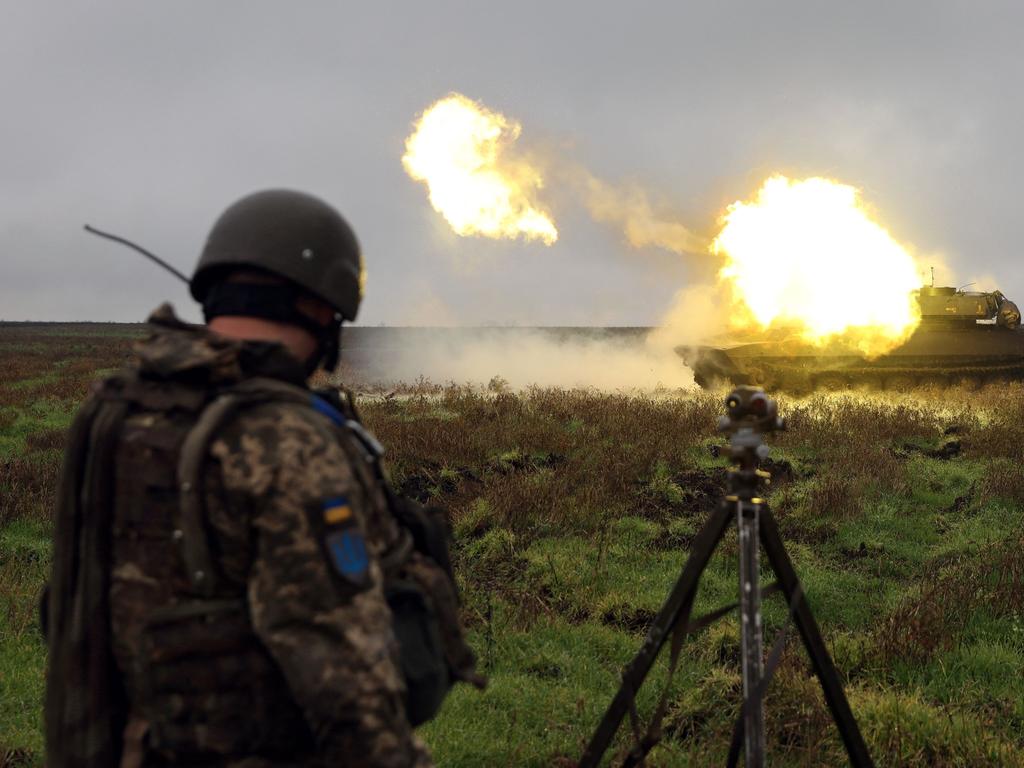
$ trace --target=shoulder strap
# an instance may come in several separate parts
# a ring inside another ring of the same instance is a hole
[[[376,439],[356,421],[347,418],[325,400],[309,390],[275,379],[254,377],[235,384],[224,390],[204,409],[183,443],[177,470],[180,506],[180,540],[185,568],[192,587],[202,596],[209,597],[216,593],[218,585],[218,571],[213,560],[205,522],[203,468],[211,442],[222,427],[242,409],[258,404],[272,402],[287,402],[310,408],[352,432],[366,448],[375,464],[383,451]]]
[[[180,541],[187,576],[193,588],[207,598],[216,592],[218,571],[214,566],[204,521],[202,469],[211,440],[219,430],[248,400],[240,395],[228,392],[219,396],[201,412],[199,419],[186,437],[181,449],[177,471],[179,498],[180,527],[175,533],[175,538]]]

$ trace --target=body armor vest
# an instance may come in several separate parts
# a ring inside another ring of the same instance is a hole
[[[378,445],[355,418],[307,390],[273,379],[250,378],[219,390],[127,373],[108,379],[95,395],[94,422],[117,411],[104,435],[110,447],[109,572],[110,643],[123,686],[128,713],[103,713],[112,733],[127,715],[122,766],[223,764],[228,758],[255,758],[253,765],[303,765],[314,758],[316,745],[281,673],[252,630],[246,600],[247,540],[230,541],[211,527],[205,500],[222,498],[218,469],[207,459],[210,442],[229,419],[249,405],[283,401],[318,411],[352,461],[369,465],[384,489],[389,509],[400,524],[401,537],[381,562],[407,689],[406,714],[413,725],[433,717],[453,681],[464,680],[483,686],[460,628],[445,525],[430,511],[392,494],[380,473]]]
[[[245,598],[246,582],[213,577],[219,565],[211,561],[205,583],[197,584],[182,564],[187,532],[202,537],[205,546],[217,552],[216,538],[203,520],[186,522],[183,518],[182,489],[178,477],[185,444],[207,407],[206,390],[129,378],[119,386],[107,384],[108,396],[128,401],[129,407],[115,455],[110,602],[113,650],[125,684],[140,743],[125,745],[128,752],[139,751],[138,765],[164,760],[193,765],[222,761],[225,756],[260,755],[276,763],[275,757],[300,762],[315,746],[280,672],[251,630]],[[208,473],[211,482],[216,482],[216,472]]]

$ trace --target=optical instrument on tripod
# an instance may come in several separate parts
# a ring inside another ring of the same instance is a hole
[[[839,679],[768,506],[758,492],[770,475],[758,468],[770,451],[763,437],[785,427],[774,402],[760,388],[740,386],[726,398],[726,414],[719,419],[718,430],[729,438],[729,456],[734,466],[729,470],[727,493],[691,545],[690,555],[671,593],[650,626],[641,649],[624,670],[622,683],[577,765],[581,768],[597,768],[627,712],[630,717],[634,743],[622,765],[639,766],[661,738],[661,724],[668,707],[669,682],[665,686],[646,731],[642,733],[634,699],[665,642],[671,638],[668,676],[671,682],[685,638],[739,607],[743,690],[743,706],[734,730],[727,765],[734,768],[742,749],[746,768],[763,768],[765,755],[763,698],[771,677],[781,657],[789,621],[795,622],[853,767],[867,768],[873,765]],[[739,603],[718,609],[695,621],[690,619],[699,580],[731,519],[736,521],[739,540]],[[760,598],[781,591],[789,607],[787,620],[765,661]],[[759,582],[759,556],[761,545],[778,580],[762,590]]]

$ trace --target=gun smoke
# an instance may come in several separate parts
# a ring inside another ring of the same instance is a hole
[[[416,119],[402,160],[409,177],[426,185],[430,202],[457,234],[513,239],[522,238],[549,246],[558,238],[555,221],[543,199],[547,179],[553,177],[595,221],[621,229],[629,248],[657,247],[685,257],[700,253],[706,260],[710,243],[653,203],[646,191],[637,185],[616,186],[602,180],[579,165],[553,154],[542,155],[525,150],[518,144],[522,131],[520,123],[460,94],[452,93],[431,105]],[[722,312],[708,312],[708,299],[719,294],[691,290],[682,292],[670,317],[671,333],[662,328],[650,337],[644,328],[597,333],[517,329],[443,330],[421,336],[415,344],[400,343],[385,366],[376,366],[378,374],[394,381],[413,381],[422,376],[436,383],[445,381],[486,383],[496,376],[513,386],[589,386],[604,390],[690,387],[694,379],[673,347],[683,342],[700,338],[694,327],[694,318],[720,317]],[[703,312],[687,319],[691,304]]]
[[[681,255],[706,255],[710,245],[709,240],[692,231],[667,212],[656,210],[646,191],[636,185],[616,186],[597,178],[583,169],[576,173],[576,187],[593,219],[598,222],[610,224],[620,228],[629,245],[634,248],[657,247]]]
[[[452,383],[485,386],[492,383],[518,390],[532,386],[570,388],[582,387],[608,391],[648,391],[694,387],[693,374],[670,348],[649,343],[645,328],[596,329],[584,328],[545,329],[511,328],[357,328],[350,331],[346,349],[347,360],[356,380],[373,384],[412,384],[423,379],[434,384]]]

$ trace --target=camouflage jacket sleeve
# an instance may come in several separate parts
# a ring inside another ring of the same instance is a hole
[[[296,701],[304,712],[325,763],[350,766],[430,766],[430,759],[406,720],[403,703],[404,685],[398,666],[398,652],[383,591],[379,557],[383,548],[381,514],[366,484],[326,423],[318,423],[319,415],[294,406],[279,404],[258,407],[242,414],[211,447],[223,470],[224,489],[237,505],[248,505],[252,557],[247,584],[253,628],[282,670]]]

